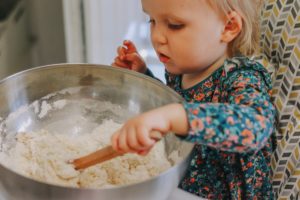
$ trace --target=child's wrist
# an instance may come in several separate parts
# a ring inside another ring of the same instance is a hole
[[[172,130],[170,130],[178,135],[185,136],[189,133],[188,132],[189,127],[187,115],[185,110],[182,104],[178,103],[173,103],[175,104],[170,104],[166,109],[168,113],[169,116],[168,117],[170,121],[170,126]]]

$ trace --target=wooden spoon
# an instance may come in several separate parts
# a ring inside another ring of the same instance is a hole
[[[73,164],[75,169],[77,170],[84,169],[89,167],[103,162],[114,158],[118,156],[120,156],[124,154],[122,153],[116,152],[112,147],[111,145],[96,151],[92,153],[82,157],[72,160],[68,161],[68,163]],[[162,135],[160,132],[156,131],[152,131],[150,134],[150,136],[153,140],[158,141],[162,139]]]

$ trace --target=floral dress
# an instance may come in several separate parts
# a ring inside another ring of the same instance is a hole
[[[172,76],[166,72],[167,84],[183,97],[187,101],[183,104],[187,113],[190,128],[188,136],[180,138],[196,144],[192,152],[192,158],[189,166],[179,186],[181,188],[187,191],[208,199],[240,199],[244,200],[257,199],[273,199],[270,171],[270,167],[271,155],[275,147],[273,132],[275,117],[275,109],[270,99],[271,79],[265,68],[257,62],[244,57],[236,57],[231,59],[227,59],[224,64],[209,77],[189,89],[181,89],[181,76]]]

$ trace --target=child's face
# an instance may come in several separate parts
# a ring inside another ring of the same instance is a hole
[[[215,62],[226,53],[227,44],[221,42],[221,35],[224,29],[225,21],[208,5],[207,0],[141,0],[144,11],[149,15],[151,24],[151,37],[152,43],[160,59],[164,64],[166,68],[170,73],[177,74],[200,73]]]

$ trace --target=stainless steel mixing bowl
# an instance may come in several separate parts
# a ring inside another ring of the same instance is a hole
[[[178,102],[182,101],[181,97],[160,82],[134,72],[108,66],[83,64],[63,64],[40,67],[21,72],[2,80],[0,84],[0,151],[5,151],[4,146],[20,132],[25,131],[31,131],[42,128],[51,131],[68,130],[77,134],[81,134],[81,130],[85,130],[93,124],[99,123],[106,118],[112,118],[117,121],[123,121],[137,114],[159,106],[174,102]],[[188,162],[187,161],[193,145],[181,141],[171,134],[165,138],[166,153],[170,154],[173,150],[178,149],[183,160],[168,170],[156,177],[139,183],[104,189],[86,189],[65,187],[39,182],[21,175],[11,170],[0,164],[0,193],[6,200],[87,200],[116,200],[120,199],[125,200],[154,200],[167,199],[174,188],[176,188]],[[43,98],[50,102],[64,98],[68,98],[80,100],[88,99],[95,102],[108,101],[121,106],[127,111],[118,115],[107,110],[102,112],[95,110],[91,110],[83,112],[75,106],[63,111],[53,111],[47,117],[42,118],[32,109],[24,109],[37,100],[37,106],[41,106]],[[78,88],[75,93],[67,93],[56,95],[48,95],[65,89],[67,88]],[[72,116],[77,116],[82,115],[89,120],[80,122],[72,120],[67,120]],[[14,116],[10,120],[6,120],[10,114],[18,111],[22,110],[21,114]]]

